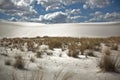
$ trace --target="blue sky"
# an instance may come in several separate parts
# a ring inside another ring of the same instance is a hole
[[[17,21],[28,21],[32,22],[49,23],[75,23],[92,22],[111,22],[120,21],[120,0],[0,0],[0,20]]]

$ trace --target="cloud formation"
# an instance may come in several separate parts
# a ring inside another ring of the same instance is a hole
[[[110,4],[110,0],[37,0],[38,4],[39,4],[45,7],[47,11],[48,10],[51,10],[64,8],[64,4],[66,6],[68,6],[72,4],[79,3],[83,3],[83,8],[85,9],[89,8],[93,9],[94,8],[102,8],[109,5]]]
[[[50,23],[64,23],[68,21],[66,21],[67,17],[67,14],[60,11],[58,12],[50,13],[45,15],[41,15],[39,18],[40,23],[41,22]]]
[[[10,16],[8,19],[8,20],[15,21],[32,21],[46,23],[64,23],[81,22],[95,22],[118,21],[120,20],[120,14],[117,8],[117,11],[111,10],[107,12],[108,11],[102,12],[101,8],[102,9],[103,9],[112,5],[115,1],[113,3],[113,0],[0,0],[0,13],[5,14],[5,15]],[[1,17],[1,14],[0,15]]]
[[[86,0],[85,4],[83,6],[84,9],[88,8],[88,7],[92,9],[97,8],[102,8],[109,5],[110,4],[110,0]]]
[[[59,11],[51,13],[46,14],[44,15],[40,15],[39,18],[32,19],[34,20],[34,21],[48,23],[67,23],[78,22],[76,20],[81,18],[85,18],[82,16],[80,16],[81,11],[79,10],[81,9],[72,9],[70,10],[66,10],[65,12]]]
[[[90,19],[89,18],[89,22],[103,22],[116,21],[120,21],[120,13],[116,12],[108,13],[103,14],[102,12],[97,11],[93,14],[90,15],[94,17]]]
[[[34,0],[0,0],[0,12],[2,12],[9,15],[18,16],[26,16],[26,17],[30,16],[34,14],[38,14],[37,13],[33,8],[34,7],[30,5],[32,4]]]

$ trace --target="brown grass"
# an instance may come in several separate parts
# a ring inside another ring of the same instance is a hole
[[[10,47],[11,44],[13,44],[12,46],[13,48],[17,48],[20,49],[22,45],[22,44],[27,43],[28,52],[29,51],[33,51],[37,50],[33,47],[34,43],[34,42],[39,45],[41,45],[43,43],[47,45],[49,45],[50,49],[57,48],[62,48],[62,44],[64,43],[68,45],[71,44],[78,44],[79,42],[81,43],[81,47],[80,49],[82,54],[83,54],[85,49],[92,49],[96,46],[100,46],[100,43],[111,44],[116,43],[116,44],[120,43],[120,37],[116,37],[102,38],[80,38],[64,37],[52,37],[46,36],[48,37],[42,37],[26,38],[4,38],[0,40],[2,44],[3,43],[6,42],[6,44],[1,45],[5,47]],[[115,46],[114,45],[113,49],[117,50],[117,47]]]
[[[62,48],[62,43],[56,40],[51,40],[51,42],[50,40],[48,44],[50,49],[57,48]]]
[[[118,45],[112,45],[111,49],[114,50],[118,50]]]
[[[69,51],[68,56],[76,58],[78,58],[79,52],[79,48],[76,44],[72,44],[68,46]]]
[[[88,54],[88,56],[96,57],[93,52],[94,51],[90,51],[86,54]]]
[[[16,60],[13,66],[16,68],[20,69],[24,69],[25,67],[25,62],[22,57],[22,56],[19,55],[15,57]]]
[[[111,53],[110,49],[106,49],[104,52],[104,54],[110,56],[111,54]]]
[[[119,67],[120,69],[120,63],[117,63],[117,62],[119,58],[120,57],[115,57],[108,55],[104,55],[103,58],[102,56],[100,61],[98,61],[98,67],[102,70],[100,71],[109,72],[119,72],[118,69]]]
[[[38,52],[36,54],[37,59],[38,58],[42,58],[42,51]]]
[[[11,65],[12,64],[10,59],[6,59],[5,61],[5,65]]]
[[[31,62],[35,62],[35,58],[31,57],[30,60]]]

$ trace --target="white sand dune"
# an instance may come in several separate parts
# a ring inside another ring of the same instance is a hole
[[[62,36],[79,37],[103,37],[116,36],[120,36],[120,23],[118,22],[102,23],[71,23],[67,24],[69,23],[61,24],[44,24],[38,23],[22,22],[9,22],[1,21],[0,24],[0,35],[1,39],[3,37],[27,37],[44,36]]]

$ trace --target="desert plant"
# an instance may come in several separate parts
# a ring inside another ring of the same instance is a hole
[[[74,50],[69,50],[68,56],[75,58],[78,58],[79,52],[80,51]]]
[[[83,40],[81,40],[81,46],[80,47],[81,55],[84,55],[84,51],[88,48],[88,44]]]
[[[31,62],[35,62],[35,58],[31,57],[30,60]]]
[[[0,54],[6,57],[10,56],[9,55],[4,53]]]
[[[42,51],[40,51],[36,53],[36,57],[39,58],[43,57],[42,56]]]
[[[57,48],[61,48],[62,47],[62,43],[59,41],[55,40],[51,40],[48,44],[50,49]]]
[[[65,69],[62,69],[60,70],[54,74],[53,80],[68,80],[72,77],[73,77],[74,74],[69,72],[63,73],[63,70]]]
[[[119,62],[118,64],[117,62],[119,58],[120,57],[114,57],[109,55],[105,55],[102,57],[101,58],[98,62],[98,67],[102,70],[100,71],[113,72],[118,72],[118,68],[120,68]]]
[[[111,55],[111,53],[110,49],[105,49],[104,54],[107,55]]]
[[[93,52],[94,51],[90,51],[86,54],[88,54],[88,56],[96,57]]]
[[[11,65],[11,60],[10,59],[6,59],[5,61],[5,65]]]
[[[98,46],[96,46],[92,49],[96,51],[101,51],[101,48]]]
[[[25,65],[25,63],[21,55],[19,55],[14,58],[16,59],[15,62],[13,66],[16,68],[20,69],[24,69]]]
[[[114,50],[118,50],[118,45],[112,45],[111,49]]]

